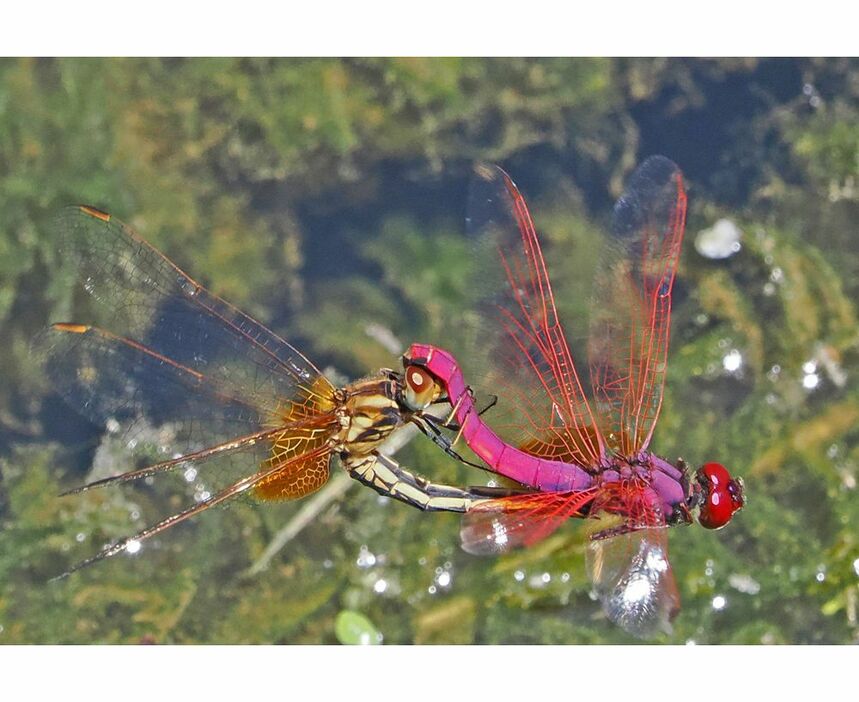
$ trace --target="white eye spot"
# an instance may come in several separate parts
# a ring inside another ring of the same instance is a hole
[[[126,544],[125,548],[126,552],[130,554],[134,554],[140,551],[141,545],[139,541],[133,540],[129,540]]]
[[[423,385],[423,378],[421,374],[415,371],[411,375],[411,381],[414,386],[419,387]]]

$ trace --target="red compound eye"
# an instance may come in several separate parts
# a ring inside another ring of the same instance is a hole
[[[726,488],[731,479],[731,476],[725,467],[719,463],[711,462],[703,465],[699,472],[705,476],[714,488]]]
[[[706,492],[705,500],[701,506],[698,520],[702,526],[712,529],[718,529],[726,525],[730,520],[735,512],[743,506],[744,502],[742,481],[731,478],[730,474],[725,467],[717,463],[706,463],[698,471],[699,480],[703,485]]]

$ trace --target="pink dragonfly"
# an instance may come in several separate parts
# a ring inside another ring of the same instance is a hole
[[[407,384],[412,380],[410,369],[425,368],[445,389],[463,440],[492,470],[529,488],[526,492],[477,502],[464,514],[461,538],[466,552],[491,555],[540,541],[572,517],[594,519],[586,559],[593,585],[609,618],[633,635],[645,637],[670,629],[670,621],[679,610],[679,596],[668,556],[666,527],[697,521],[706,528],[721,528],[744,503],[743,484],[718,463],[706,463],[693,473],[681,458],[673,464],[648,449],[662,402],[669,338],[672,288],[680,257],[687,201],[680,169],[665,157],[651,157],[633,175],[614,209],[611,241],[598,268],[588,347],[591,399],[577,370],[557,311],[547,267],[526,203],[510,177],[499,168],[480,168],[472,194],[469,222],[476,233],[497,250],[505,283],[503,299],[494,299],[483,317],[497,330],[496,344],[489,343],[496,372],[492,391],[501,397],[500,408],[515,409],[518,440],[507,443],[483,422],[459,367],[451,354],[431,345],[414,344],[405,356]]]

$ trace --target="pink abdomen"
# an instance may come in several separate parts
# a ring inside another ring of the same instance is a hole
[[[587,489],[593,485],[593,477],[578,465],[541,458],[527,453],[506,443],[483,422],[476,410],[471,396],[466,387],[461,370],[453,357],[446,351],[429,345],[413,344],[406,357],[424,366],[443,383],[451,403],[456,408],[455,417],[462,428],[462,436],[472,451],[484,461],[494,472],[543,491],[566,491]]]

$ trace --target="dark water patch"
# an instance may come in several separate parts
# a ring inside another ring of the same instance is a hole
[[[762,59],[749,70],[720,71],[710,60],[690,60],[684,62],[701,102],[692,99],[679,82],[667,82],[653,98],[633,105],[630,111],[640,130],[640,154],[662,153],[679,164],[688,178],[702,184],[715,199],[734,205],[744,204],[761,177],[761,167],[764,162],[783,173],[789,163],[787,146],[772,127],[762,121],[774,107],[802,96],[802,61],[795,59]]]

